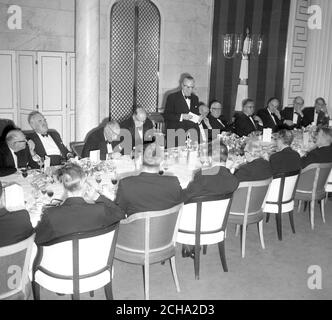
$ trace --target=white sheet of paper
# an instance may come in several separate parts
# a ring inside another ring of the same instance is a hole
[[[191,112],[188,114],[193,117],[189,120],[195,123],[198,123],[199,121],[200,116],[199,118],[199,116]]]
[[[20,185],[16,184],[14,184],[7,186],[4,190],[4,192],[5,206],[8,211],[15,211],[25,209],[24,193],[23,189]]]
[[[268,142],[269,144],[272,140],[272,130],[271,128],[267,128],[263,130],[263,142]]]
[[[44,168],[46,169],[50,167],[51,165],[51,158],[47,156],[45,156],[44,164]]]
[[[295,113],[293,115],[293,123],[296,124],[297,124],[298,120],[298,115],[299,114]]]
[[[332,127],[332,120],[329,120],[329,127]]]
[[[90,156],[89,154],[90,161],[96,163],[100,161],[100,150],[93,150],[95,151],[90,151]]]

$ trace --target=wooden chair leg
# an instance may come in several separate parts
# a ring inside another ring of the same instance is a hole
[[[293,234],[295,234],[295,230],[294,217],[293,211],[291,212],[289,212],[289,218]]]
[[[104,288],[105,295],[107,300],[111,300],[115,299],[113,297],[112,286],[112,282],[109,282]]]
[[[262,248],[265,249],[264,237],[263,232],[263,220],[262,220],[257,224],[258,228],[259,236]]]
[[[89,294],[92,299],[94,296],[94,291],[91,291]]]
[[[245,248],[246,236],[247,226],[243,226],[242,224],[241,229],[241,255],[243,259],[245,256]]]
[[[321,200],[320,203],[320,208],[322,219],[324,224],[326,223],[325,216],[325,204],[323,200]]]
[[[236,231],[235,236],[237,237],[239,235],[240,231],[240,225],[236,225]]]
[[[149,300],[149,264],[145,263],[145,265],[143,267],[144,286],[145,298],[145,300]]]
[[[175,260],[175,256],[173,256],[170,260],[172,273],[173,277],[176,287],[177,292],[180,292],[179,280],[178,279],[176,267]]]
[[[304,212],[307,210],[308,206],[308,201],[305,201],[304,204]]]
[[[314,215],[315,205],[315,201],[311,201],[310,204],[310,215],[311,229],[314,230]]]
[[[199,275],[200,259],[200,246],[195,245],[194,251],[195,250],[194,262],[195,278],[197,280],[199,280]]]
[[[225,242],[223,239],[223,241],[218,243],[219,252],[222,265],[224,272],[228,272],[228,269],[226,260],[225,249]]]
[[[71,295],[73,301],[74,300],[80,300],[80,293],[78,292],[73,292],[75,293]]]
[[[270,213],[266,213],[266,223],[268,223],[270,218]]]
[[[203,245],[203,255],[206,255],[207,253],[207,248],[208,246],[207,245]]]
[[[282,218],[281,213],[278,213],[274,216],[276,216],[276,222],[277,230],[278,238],[281,242],[282,240]]]
[[[34,281],[32,281],[32,288],[34,300],[40,300],[40,287],[38,283]]]
[[[298,203],[298,208],[297,212],[300,212],[302,203],[302,200],[299,200]]]

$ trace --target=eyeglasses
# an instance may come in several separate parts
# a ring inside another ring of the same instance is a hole
[[[223,109],[221,108],[211,108],[211,110],[221,111]]]
[[[194,89],[195,87],[196,86],[191,86],[185,85],[183,86],[189,89]]]
[[[18,140],[20,141],[15,141],[15,143],[26,143],[28,141],[24,140]]]

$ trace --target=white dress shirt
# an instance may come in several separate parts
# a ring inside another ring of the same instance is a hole
[[[10,150],[14,161],[15,167],[17,170],[18,168],[18,161],[17,156],[14,151],[10,148],[8,149]]]
[[[189,111],[188,109],[188,113],[190,111],[191,103],[191,99],[189,99],[185,98],[185,96],[182,91],[183,97],[185,100],[187,104]],[[183,120],[183,115],[181,115],[180,120],[181,123]]]
[[[41,134],[37,133],[42,143],[46,153],[46,155],[60,155],[61,157],[61,153],[58,147],[51,136],[50,137],[49,133],[47,137],[42,136]]]
[[[269,109],[267,109],[275,125],[277,125],[276,121],[273,115]]]

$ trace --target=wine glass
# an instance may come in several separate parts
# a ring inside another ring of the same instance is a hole
[[[111,175],[111,181],[114,186],[116,186],[116,185],[118,181],[118,179],[116,171],[114,170]]]
[[[95,181],[97,182],[98,186],[99,186],[102,181],[102,178],[100,173],[96,173],[95,176]]]
[[[54,193],[54,191],[50,189],[48,189],[47,192],[48,197],[51,198],[53,197]]]
[[[163,167],[164,166],[160,165],[159,170],[159,175],[161,175],[161,177],[164,173]]]
[[[23,177],[23,178],[27,178],[28,174],[28,172],[27,168],[21,168],[21,173]]]

